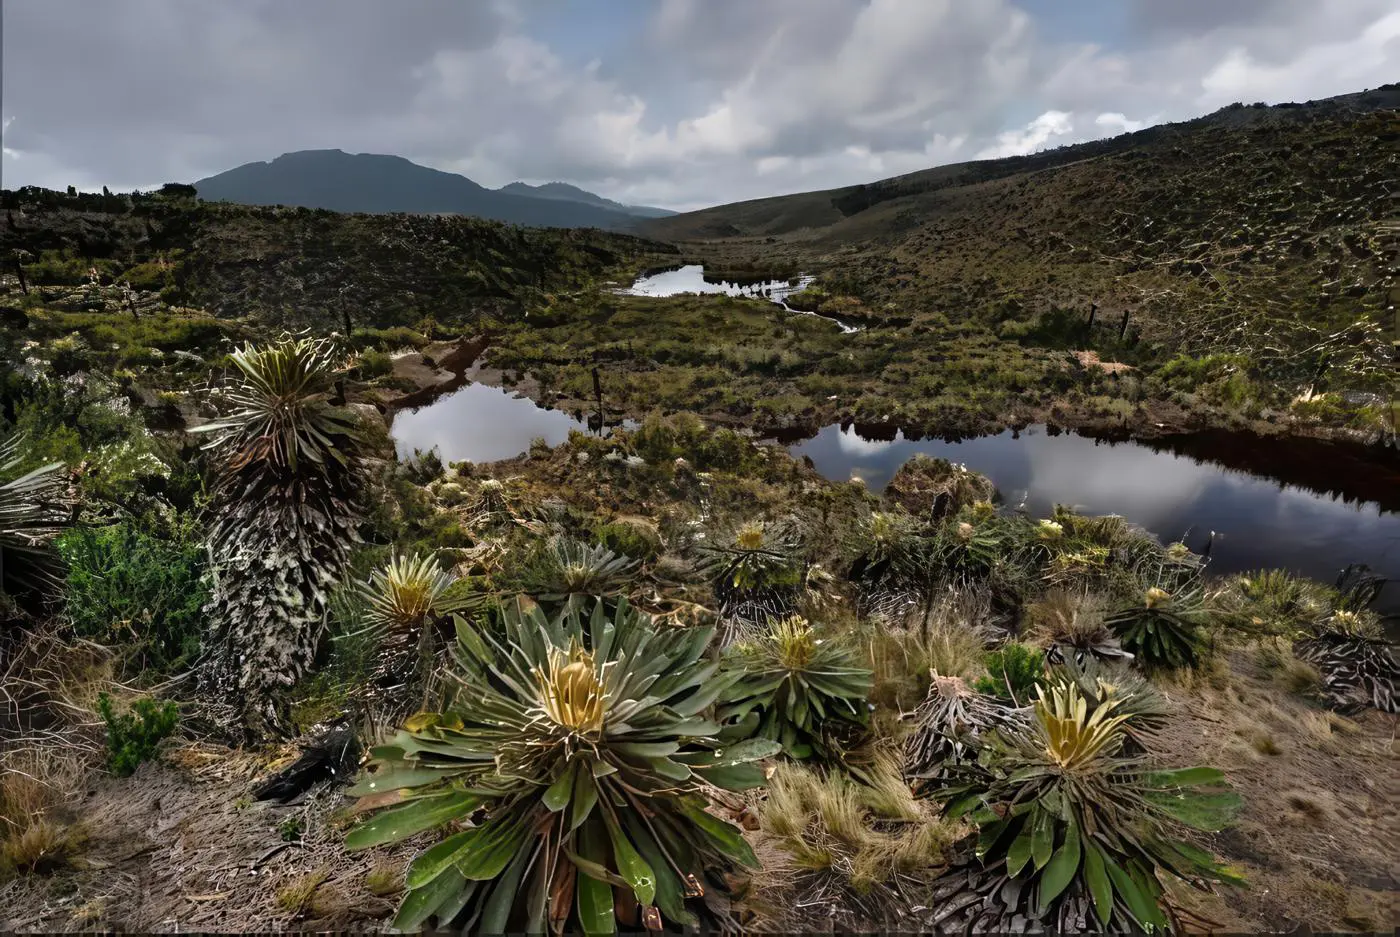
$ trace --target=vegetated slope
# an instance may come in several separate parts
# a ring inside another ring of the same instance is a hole
[[[431,169],[392,155],[348,154],[338,150],[308,150],[284,154],[270,162],[251,162],[194,183],[202,199],[260,205],[284,205],[352,212],[452,213],[533,226],[630,228],[638,217],[627,208],[577,189],[578,197],[568,198],[515,189],[492,190],[458,174]]]
[[[629,205],[608,199],[566,183],[554,182],[533,186],[523,182],[513,182],[496,191],[539,198],[577,202],[596,206],[640,217],[655,218],[674,216],[679,213],[672,210],[654,207]]]
[[[69,196],[33,188],[3,192],[6,221],[0,232],[0,252],[11,266],[19,256],[29,286],[52,308],[81,307],[93,273],[98,284],[125,283],[175,304],[204,308],[222,317],[252,316],[268,324],[292,327],[340,328],[348,317],[355,327],[410,325],[430,316],[445,326],[466,321],[479,312],[516,308],[537,294],[569,289],[641,256],[672,249],[634,237],[594,230],[529,229],[467,217],[390,214],[340,214],[324,210],[210,204],[158,196]]]
[[[1302,105],[1232,107],[1199,119],[1029,156],[940,167],[862,186],[740,203],[649,222],[642,229],[659,239],[704,241],[711,252],[799,258],[822,270],[826,291],[853,297],[873,317],[980,323],[1004,339],[1046,347],[1093,347],[1106,333],[1117,339],[1128,312],[1127,335],[1192,355],[1231,352],[1246,355],[1268,380],[1304,386],[1321,373],[1338,385],[1374,388],[1389,364],[1393,324],[1385,295],[1394,288],[1397,246],[1392,219],[1400,213],[1400,84]],[[1041,316],[1057,308],[1074,314],[1048,323]],[[1091,303],[1097,305],[1097,330],[1087,328]]]

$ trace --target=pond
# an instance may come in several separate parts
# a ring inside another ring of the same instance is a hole
[[[1347,564],[1363,563],[1392,580],[1382,593],[1381,606],[1386,613],[1400,612],[1400,515],[1345,491],[1326,493],[1173,451],[1159,443],[1108,442],[1068,433],[1054,433],[1041,426],[960,441],[912,440],[895,430],[884,440],[864,437],[852,426],[831,425],[811,438],[788,447],[795,456],[809,456],[818,470],[830,480],[860,479],[873,491],[881,491],[901,465],[917,452],[946,459],[989,476],[1009,506],[1022,505],[1035,516],[1047,517],[1057,502],[1093,514],[1119,514],[1168,542],[1182,540],[1199,553],[1211,539],[1211,570],[1226,573],[1279,566],[1330,584]],[[1273,464],[1288,464],[1283,448],[1309,445],[1295,440],[1270,440],[1250,446],[1275,446]],[[1250,452],[1250,464],[1272,464],[1267,453]],[[1220,451],[1222,459],[1237,455]]]
[[[1092,514],[1120,514],[1166,541],[1182,540],[1199,553],[1210,541],[1211,570],[1224,573],[1279,567],[1329,583],[1350,563],[1363,563],[1390,580],[1381,596],[1380,611],[1400,614],[1400,466],[1355,456],[1356,450],[1310,440],[1200,434],[1143,442],[1108,442],[1038,426],[960,441],[907,438],[898,430],[833,425],[788,448],[797,457],[808,456],[823,476],[839,482],[858,477],[873,491],[881,491],[901,465],[917,452],[958,462],[990,477],[1009,506],[1022,505],[1035,516],[1048,516],[1057,502]],[[535,437],[557,446],[572,430],[597,431],[583,416],[545,408],[503,389],[472,383],[424,407],[396,414],[391,427],[401,457],[436,447],[444,461],[492,462],[524,454]]]
[[[505,389],[473,382],[423,407],[399,412],[393,418],[391,429],[400,458],[411,458],[415,449],[425,452],[435,448],[444,462],[468,461],[480,463],[510,459],[525,453],[534,438],[543,438],[551,447],[565,441],[570,431],[597,432],[585,420],[562,411],[542,407]]]
[[[720,294],[770,300],[793,314],[816,316],[835,323],[846,333],[856,332],[857,328],[835,318],[808,311],[793,309],[786,302],[787,297],[803,289],[814,280],[812,276],[799,276],[790,280],[775,279],[748,283],[738,283],[706,278],[703,265],[686,265],[677,268],[639,277],[630,288],[620,291],[627,295],[663,297],[692,293],[701,294]]]

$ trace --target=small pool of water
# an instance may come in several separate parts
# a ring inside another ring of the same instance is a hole
[[[1135,442],[1111,443],[1068,433],[1050,434],[1042,427],[955,442],[934,439],[910,440],[897,431],[889,440],[864,439],[852,426],[831,425],[812,438],[788,447],[795,456],[809,456],[818,470],[830,480],[860,479],[873,491],[882,490],[902,464],[917,453],[948,459],[990,477],[1009,506],[1021,504],[1034,516],[1047,517],[1057,502],[1091,514],[1119,514],[1168,542],[1180,539],[1199,552],[1216,532],[1210,555],[1212,571],[1226,573],[1279,566],[1330,584],[1347,564],[1362,562],[1389,579],[1380,603],[1389,614],[1400,611],[1400,515],[1382,509],[1378,503],[1318,492]]]
[[[563,411],[544,408],[505,389],[474,382],[440,398],[427,406],[397,413],[392,422],[391,432],[401,459],[411,457],[415,449],[426,452],[435,448],[444,462],[465,461],[481,463],[513,458],[526,452],[534,438],[542,438],[551,446],[564,442],[571,431],[597,432],[586,420]]]
[[[786,302],[788,297],[809,285],[815,279],[810,276],[800,276],[790,280],[770,280],[749,284],[725,282],[713,282],[706,280],[703,265],[686,265],[677,268],[638,278],[631,287],[621,291],[626,295],[662,297],[691,293],[704,294],[719,294],[768,300],[777,304],[793,314],[812,315],[835,323],[846,333],[856,332],[857,328],[835,318],[808,311],[793,309]]]

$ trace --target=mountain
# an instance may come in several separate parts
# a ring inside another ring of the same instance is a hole
[[[513,182],[496,191],[517,195],[583,203],[644,218],[661,218],[676,215],[675,211],[655,207],[628,205],[608,199],[566,183],[555,182],[534,186],[521,182]]]
[[[948,164],[866,184],[738,202],[648,221],[641,226],[647,235],[670,241],[722,238],[779,236],[797,233],[845,243],[883,235],[921,220],[919,212],[935,203],[955,203],[959,206],[1002,204],[1015,206],[1016,196],[1007,193],[1046,170],[1064,170],[1092,160],[1092,173],[1112,174],[1125,163],[1152,164],[1174,155],[1173,151],[1209,138],[1272,151],[1269,155],[1289,156],[1276,150],[1310,134],[1323,122],[1355,122],[1369,115],[1392,114],[1400,107],[1400,83],[1365,91],[1306,103],[1231,105],[1212,114],[1182,122],[1159,125],[1136,132],[1022,156]],[[1189,176],[1190,166],[1173,165],[1173,172]],[[1035,185],[1055,184],[1048,177]]]
[[[269,162],[252,162],[194,183],[201,199],[259,205],[283,205],[367,213],[459,214],[530,226],[551,227],[593,227],[622,231],[634,227],[639,218],[624,207],[576,189],[583,198],[566,198],[488,189],[461,175],[427,168],[396,155],[350,154],[334,149],[300,151],[284,154]]]

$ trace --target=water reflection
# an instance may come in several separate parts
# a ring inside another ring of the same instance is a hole
[[[788,280],[770,280],[751,283],[714,282],[706,278],[703,265],[687,265],[677,268],[641,277],[629,288],[621,291],[627,295],[662,297],[691,293],[714,294],[765,299],[774,302],[792,314],[814,316],[835,323],[845,333],[854,333],[860,329],[837,318],[806,310],[794,309],[786,303],[787,298],[810,284],[815,277],[801,276]]]
[[[543,438],[551,447],[565,441],[571,430],[592,431],[585,420],[562,411],[542,408],[527,398],[514,396],[510,391],[482,384],[470,384],[422,408],[398,413],[393,419],[392,432],[400,458],[408,458],[415,449],[426,451],[436,448],[444,462],[459,461],[488,462],[512,458],[525,453],[534,438]]]
[[[1049,434],[1041,427],[956,442],[907,439],[898,431],[888,440],[863,439],[852,427],[828,426],[813,438],[789,447],[796,456],[809,456],[825,477],[838,480],[859,478],[874,491],[881,490],[905,461],[918,452],[960,463],[991,478],[1010,505],[1022,504],[1035,515],[1046,516],[1056,503],[1071,505],[1091,514],[1121,514],[1166,541],[1182,539],[1199,551],[1214,530],[1218,534],[1212,549],[1212,569],[1220,573],[1279,566],[1329,583],[1349,563],[1365,563],[1392,580],[1400,579],[1400,515],[1383,511],[1373,502],[1347,502],[1340,497],[1317,494],[1279,482],[1131,442],[1111,443],[1071,434]],[[1400,591],[1393,581],[1387,588],[1381,603],[1390,612],[1400,605]]]

